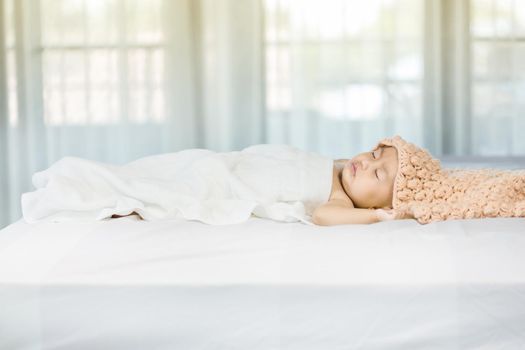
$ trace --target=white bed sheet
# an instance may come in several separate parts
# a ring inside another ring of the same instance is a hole
[[[189,221],[144,222],[133,216],[101,222],[27,224],[20,221],[0,231],[0,349],[271,349],[386,349],[391,350],[458,349],[525,349],[525,218],[447,221],[423,226],[409,220],[373,224],[327,227],[309,226],[298,223],[280,223],[253,217],[247,223],[225,226],[212,226]]]

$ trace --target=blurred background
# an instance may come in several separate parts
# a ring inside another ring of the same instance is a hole
[[[335,158],[349,158],[372,147],[380,138],[397,134],[424,147],[442,159],[490,163],[523,164],[525,157],[525,1],[516,0],[49,0],[0,0],[0,228],[20,218],[20,194],[32,190],[31,175],[67,155],[120,164],[145,156],[191,148],[206,148],[218,151],[234,151],[256,143],[284,143]]]

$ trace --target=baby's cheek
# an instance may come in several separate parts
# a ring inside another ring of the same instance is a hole
[[[380,195],[380,198],[378,198],[378,201],[382,202],[384,206],[391,206],[392,201],[392,197],[393,191],[391,186],[385,186],[380,189],[382,190],[378,192],[382,195]]]

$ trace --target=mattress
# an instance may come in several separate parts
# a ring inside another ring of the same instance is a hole
[[[238,225],[212,226],[193,221],[146,222],[132,216],[107,221],[28,224],[20,220],[0,231],[0,349],[185,349],[288,349],[306,350],[311,349],[410,350],[525,349],[525,218],[446,221],[421,226],[413,220],[390,221],[371,225],[310,226],[299,223],[281,223],[254,217]]]

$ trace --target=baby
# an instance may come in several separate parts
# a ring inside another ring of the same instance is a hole
[[[467,170],[441,168],[440,162],[432,157],[427,151],[405,141],[398,136],[380,141],[372,152],[362,153],[349,160],[338,160],[334,162],[332,190],[328,202],[317,207],[312,214],[313,223],[320,225],[333,225],[351,223],[367,223],[404,218],[414,218],[422,223],[452,219],[463,219],[493,217],[525,217],[525,170],[510,171],[490,169]]]
[[[334,160],[316,153],[303,151],[291,146],[266,144],[254,145],[237,152],[216,152],[204,149],[192,149],[142,158],[121,166],[112,165],[74,157],[65,157],[45,170],[35,173],[32,179],[37,190],[22,194],[22,211],[26,222],[42,221],[98,220],[135,214],[148,221],[175,219],[197,220],[208,224],[219,225],[240,223],[252,216],[287,222],[299,221],[321,225],[362,224],[404,218],[413,218],[422,223],[450,219],[492,217],[525,217],[525,172],[514,171],[442,169],[439,162],[426,151],[397,136],[381,140],[371,152],[362,153],[351,159]]]

